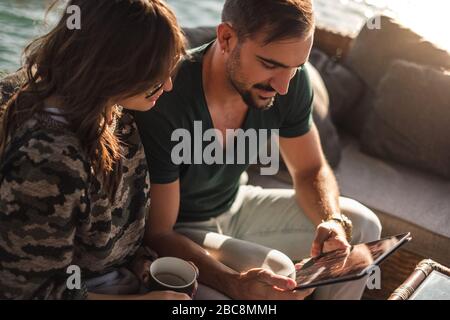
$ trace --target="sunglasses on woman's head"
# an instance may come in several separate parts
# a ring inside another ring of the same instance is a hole
[[[153,88],[153,89],[147,92],[146,93],[146,97],[144,98],[148,99],[154,96],[157,92],[161,90],[164,84],[165,83],[161,83],[157,85]]]

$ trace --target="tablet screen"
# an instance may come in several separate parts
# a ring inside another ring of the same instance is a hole
[[[356,279],[367,273],[373,266],[379,264],[385,257],[391,253],[402,244],[408,241],[410,238],[408,233],[368,243],[355,245],[347,250],[338,250],[326,253],[311,259],[297,272],[296,280],[299,288],[311,287],[354,279]]]

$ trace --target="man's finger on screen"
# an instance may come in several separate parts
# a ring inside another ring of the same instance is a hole
[[[295,268],[296,272],[300,271],[306,263],[310,261],[312,259],[310,258],[306,258],[301,261],[295,264]]]
[[[311,254],[313,257],[318,256],[322,252],[323,244],[324,242],[332,236],[333,232],[328,226],[325,222],[317,227],[315,238],[312,245]]]

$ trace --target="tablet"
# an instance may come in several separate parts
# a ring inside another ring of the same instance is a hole
[[[296,290],[311,288],[331,284],[360,279],[370,274],[374,266],[378,265],[391,254],[404,244],[411,240],[410,232],[368,243],[358,244],[353,246],[346,250],[338,250],[322,254],[319,256],[311,259],[303,265],[301,269],[297,271],[296,278],[298,286]]]

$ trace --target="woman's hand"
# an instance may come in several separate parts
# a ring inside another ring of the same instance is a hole
[[[152,261],[144,258],[134,259],[134,263],[131,264],[130,268],[133,273],[134,273],[141,283],[145,285],[146,287],[149,283],[150,279],[150,267],[152,263]]]
[[[145,285],[149,284],[150,276],[150,267],[153,261],[157,259],[158,255],[153,251],[147,247],[140,247],[137,252],[132,262],[130,263],[129,268],[136,276],[139,280],[139,281]]]

